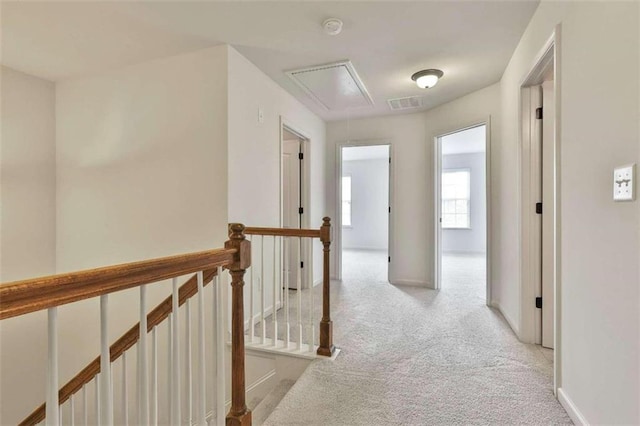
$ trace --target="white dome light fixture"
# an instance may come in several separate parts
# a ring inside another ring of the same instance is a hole
[[[342,31],[343,23],[340,19],[334,18],[330,18],[325,20],[322,25],[325,33],[328,35],[334,36],[339,34]]]
[[[436,85],[439,79],[444,75],[443,71],[436,69],[428,69],[426,70],[422,70],[417,72],[412,75],[411,79],[416,82],[417,86],[423,89],[427,88],[431,88]]]

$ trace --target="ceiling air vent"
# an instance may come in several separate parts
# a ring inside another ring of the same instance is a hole
[[[369,106],[373,106],[373,101],[364,84],[359,77],[350,61],[343,61],[335,63],[315,66],[286,72],[289,77],[308,95],[326,109],[332,111],[336,111]]]
[[[387,100],[388,106],[393,110],[401,110],[408,109],[419,108],[423,106],[423,97],[417,96],[400,98],[391,99]]]

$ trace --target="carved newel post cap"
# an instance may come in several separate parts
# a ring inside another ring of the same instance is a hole
[[[230,223],[228,226],[228,234],[231,240],[241,240],[245,239],[244,233],[245,227],[243,224],[239,223]]]
[[[330,225],[331,221],[331,218],[329,217],[324,217],[323,220],[323,225]]]

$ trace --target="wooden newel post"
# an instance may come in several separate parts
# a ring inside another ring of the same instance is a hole
[[[320,238],[323,245],[323,312],[320,324],[320,336],[319,347],[316,354],[331,357],[335,348],[333,344],[332,327],[332,322],[330,316],[330,256],[331,234],[331,219],[328,217],[324,217]]]
[[[232,346],[231,350],[232,378],[232,398],[230,410],[226,417],[226,426],[251,426],[251,413],[247,408],[245,400],[245,365],[243,291],[245,270],[251,265],[251,242],[245,239],[244,231],[245,225],[234,223],[229,225],[229,239],[225,244],[225,248],[237,250],[233,263],[227,267],[231,274],[232,300],[232,330],[231,334]]]

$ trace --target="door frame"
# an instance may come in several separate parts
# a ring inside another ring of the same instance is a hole
[[[531,248],[539,244],[531,236],[535,226],[531,218],[531,206],[529,201],[535,188],[530,172],[532,164],[536,159],[531,150],[530,118],[532,113],[530,109],[529,90],[530,86],[541,84],[547,71],[552,70],[554,83],[554,133],[553,150],[554,154],[552,195],[553,205],[547,210],[552,217],[553,248],[554,324],[554,381],[553,390],[555,395],[562,385],[561,376],[561,254],[560,188],[561,106],[561,74],[560,49],[561,25],[557,25],[547,41],[520,82],[519,99],[519,121],[518,172],[520,195],[518,202],[519,238],[518,253],[520,274],[520,321],[517,333],[520,340],[526,343],[534,343],[536,339],[536,331],[540,318],[535,305],[535,296],[540,284],[533,281],[534,273],[532,265]]]
[[[342,149],[346,147],[355,147],[389,145],[389,156],[391,160],[389,166],[389,207],[391,207],[391,211],[388,216],[388,255],[392,261],[388,262],[387,275],[387,280],[393,284],[393,262],[395,250],[394,229],[393,223],[395,199],[394,196],[394,157],[393,142],[389,139],[363,139],[361,140],[351,140],[338,142],[336,145],[336,172],[335,176],[336,188],[336,209],[335,228],[338,230],[334,233],[335,249],[336,254],[335,259],[336,266],[335,271],[337,281],[342,279],[342,254],[343,250],[342,241],[342,167]]]
[[[433,138],[434,160],[433,192],[434,209],[434,219],[433,223],[434,229],[434,250],[433,287],[437,290],[441,289],[442,268],[441,264],[442,256],[442,230],[440,221],[441,215],[441,196],[442,152],[441,141],[443,137],[476,127],[485,126],[485,201],[486,211],[485,238],[486,302],[487,306],[492,306],[492,287],[491,283],[492,271],[491,265],[492,253],[492,236],[491,189],[491,115],[484,118],[469,122],[437,133]]]
[[[307,131],[300,127],[294,122],[281,115],[279,126],[279,171],[280,175],[279,202],[279,226],[283,228],[284,208],[284,193],[283,189],[284,181],[284,167],[282,159],[284,148],[284,132],[285,128],[290,132],[302,139],[301,143],[303,156],[301,177],[302,179],[301,186],[302,196],[300,201],[303,208],[303,212],[300,224],[300,228],[307,229],[311,227],[310,219],[311,213],[310,209],[311,199],[310,189],[311,171],[311,163],[310,159],[311,151],[311,142],[312,140]],[[311,253],[303,248],[307,245],[303,245],[301,257],[305,265],[308,265],[311,271],[311,281],[313,281],[313,262],[310,258]],[[301,288],[307,288],[314,283],[309,284],[309,273],[301,273],[302,281]],[[281,253],[280,260],[280,270],[282,274],[284,266],[284,259]]]

